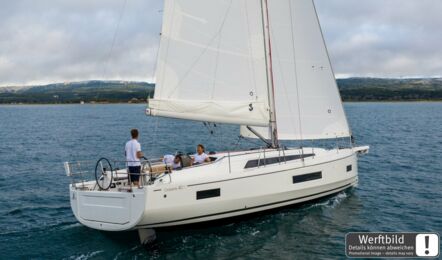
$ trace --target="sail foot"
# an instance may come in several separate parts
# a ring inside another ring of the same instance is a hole
[[[149,102],[149,106],[148,111],[149,115],[199,121],[232,124],[238,124],[256,126],[268,126],[269,120],[268,106],[264,102],[248,101],[213,101],[191,100],[156,99],[155,99],[151,99]]]

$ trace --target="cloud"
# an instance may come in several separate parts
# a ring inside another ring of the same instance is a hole
[[[112,44],[118,25],[120,16],[124,7],[124,0],[64,1],[41,0],[37,1],[27,0],[5,1],[0,9],[2,20],[0,24],[0,85],[35,84],[41,83],[96,79],[149,80],[152,76],[152,70],[154,66],[160,32],[162,1],[147,0],[128,0],[118,29],[113,48]]]
[[[147,81],[152,80],[158,46],[163,0],[126,0],[110,0],[78,1],[64,0],[16,0],[3,2],[0,11],[0,86],[44,83],[96,79],[137,80]],[[390,77],[413,76],[440,76],[442,69],[442,34],[440,30],[442,26],[442,3],[438,0],[373,0],[367,1],[345,0],[315,0],[316,5],[335,72],[339,76],[367,76]],[[124,12],[119,25],[120,16],[124,8]],[[118,33],[113,41],[117,26]]]
[[[439,46],[442,42],[442,34],[440,30],[442,26],[442,2],[437,0],[372,0],[368,1],[336,0],[316,0],[315,2],[328,46],[331,60],[337,75],[348,76],[401,77],[413,77],[422,76],[427,77],[442,76],[442,50]]]

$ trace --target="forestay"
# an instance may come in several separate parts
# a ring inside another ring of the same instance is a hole
[[[314,5],[313,0],[268,0],[268,6],[272,60],[274,83],[277,128],[278,132],[278,139],[292,140],[309,139],[323,139],[349,136],[350,132],[324,41]],[[269,134],[268,128],[253,128],[264,137],[268,138]],[[245,128],[241,126],[241,135],[248,137],[256,137]]]
[[[269,110],[267,90],[266,67],[262,18],[261,0],[165,0],[163,24],[156,77],[156,87],[154,99],[149,101],[149,111],[151,115],[212,122],[228,123],[259,126],[269,126]]]

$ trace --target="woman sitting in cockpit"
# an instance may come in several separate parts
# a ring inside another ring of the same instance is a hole
[[[196,152],[193,156],[192,161],[194,165],[197,164],[206,163],[204,162],[209,162],[211,161],[209,157],[205,152],[205,149],[203,145],[198,143]]]

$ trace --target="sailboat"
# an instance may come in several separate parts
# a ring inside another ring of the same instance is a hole
[[[143,169],[142,186],[132,188],[125,169],[114,170],[107,159],[96,164],[99,174],[96,180],[75,182],[70,185],[70,199],[73,212],[78,221],[91,228],[109,231],[139,230],[141,237],[143,230],[205,222],[240,216],[295,204],[335,194],[358,184],[358,155],[368,152],[369,146],[355,146],[343,107],[315,8],[313,0],[165,0],[160,46],[157,64],[155,93],[146,110],[147,115],[205,122],[238,125],[242,137],[261,139],[263,146],[253,150],[219,152],[211,155],[211,162],[185,167],[179,171],[171,171],[160,161],[148,160]],[[348,140],[348,145],[333,148],[305,147],[303,141],[330,140]],[[282,141],[297,141],[301,146],[291,148],[283,145]],[[65,163],[66,173],[72,177],[74,164]]]

